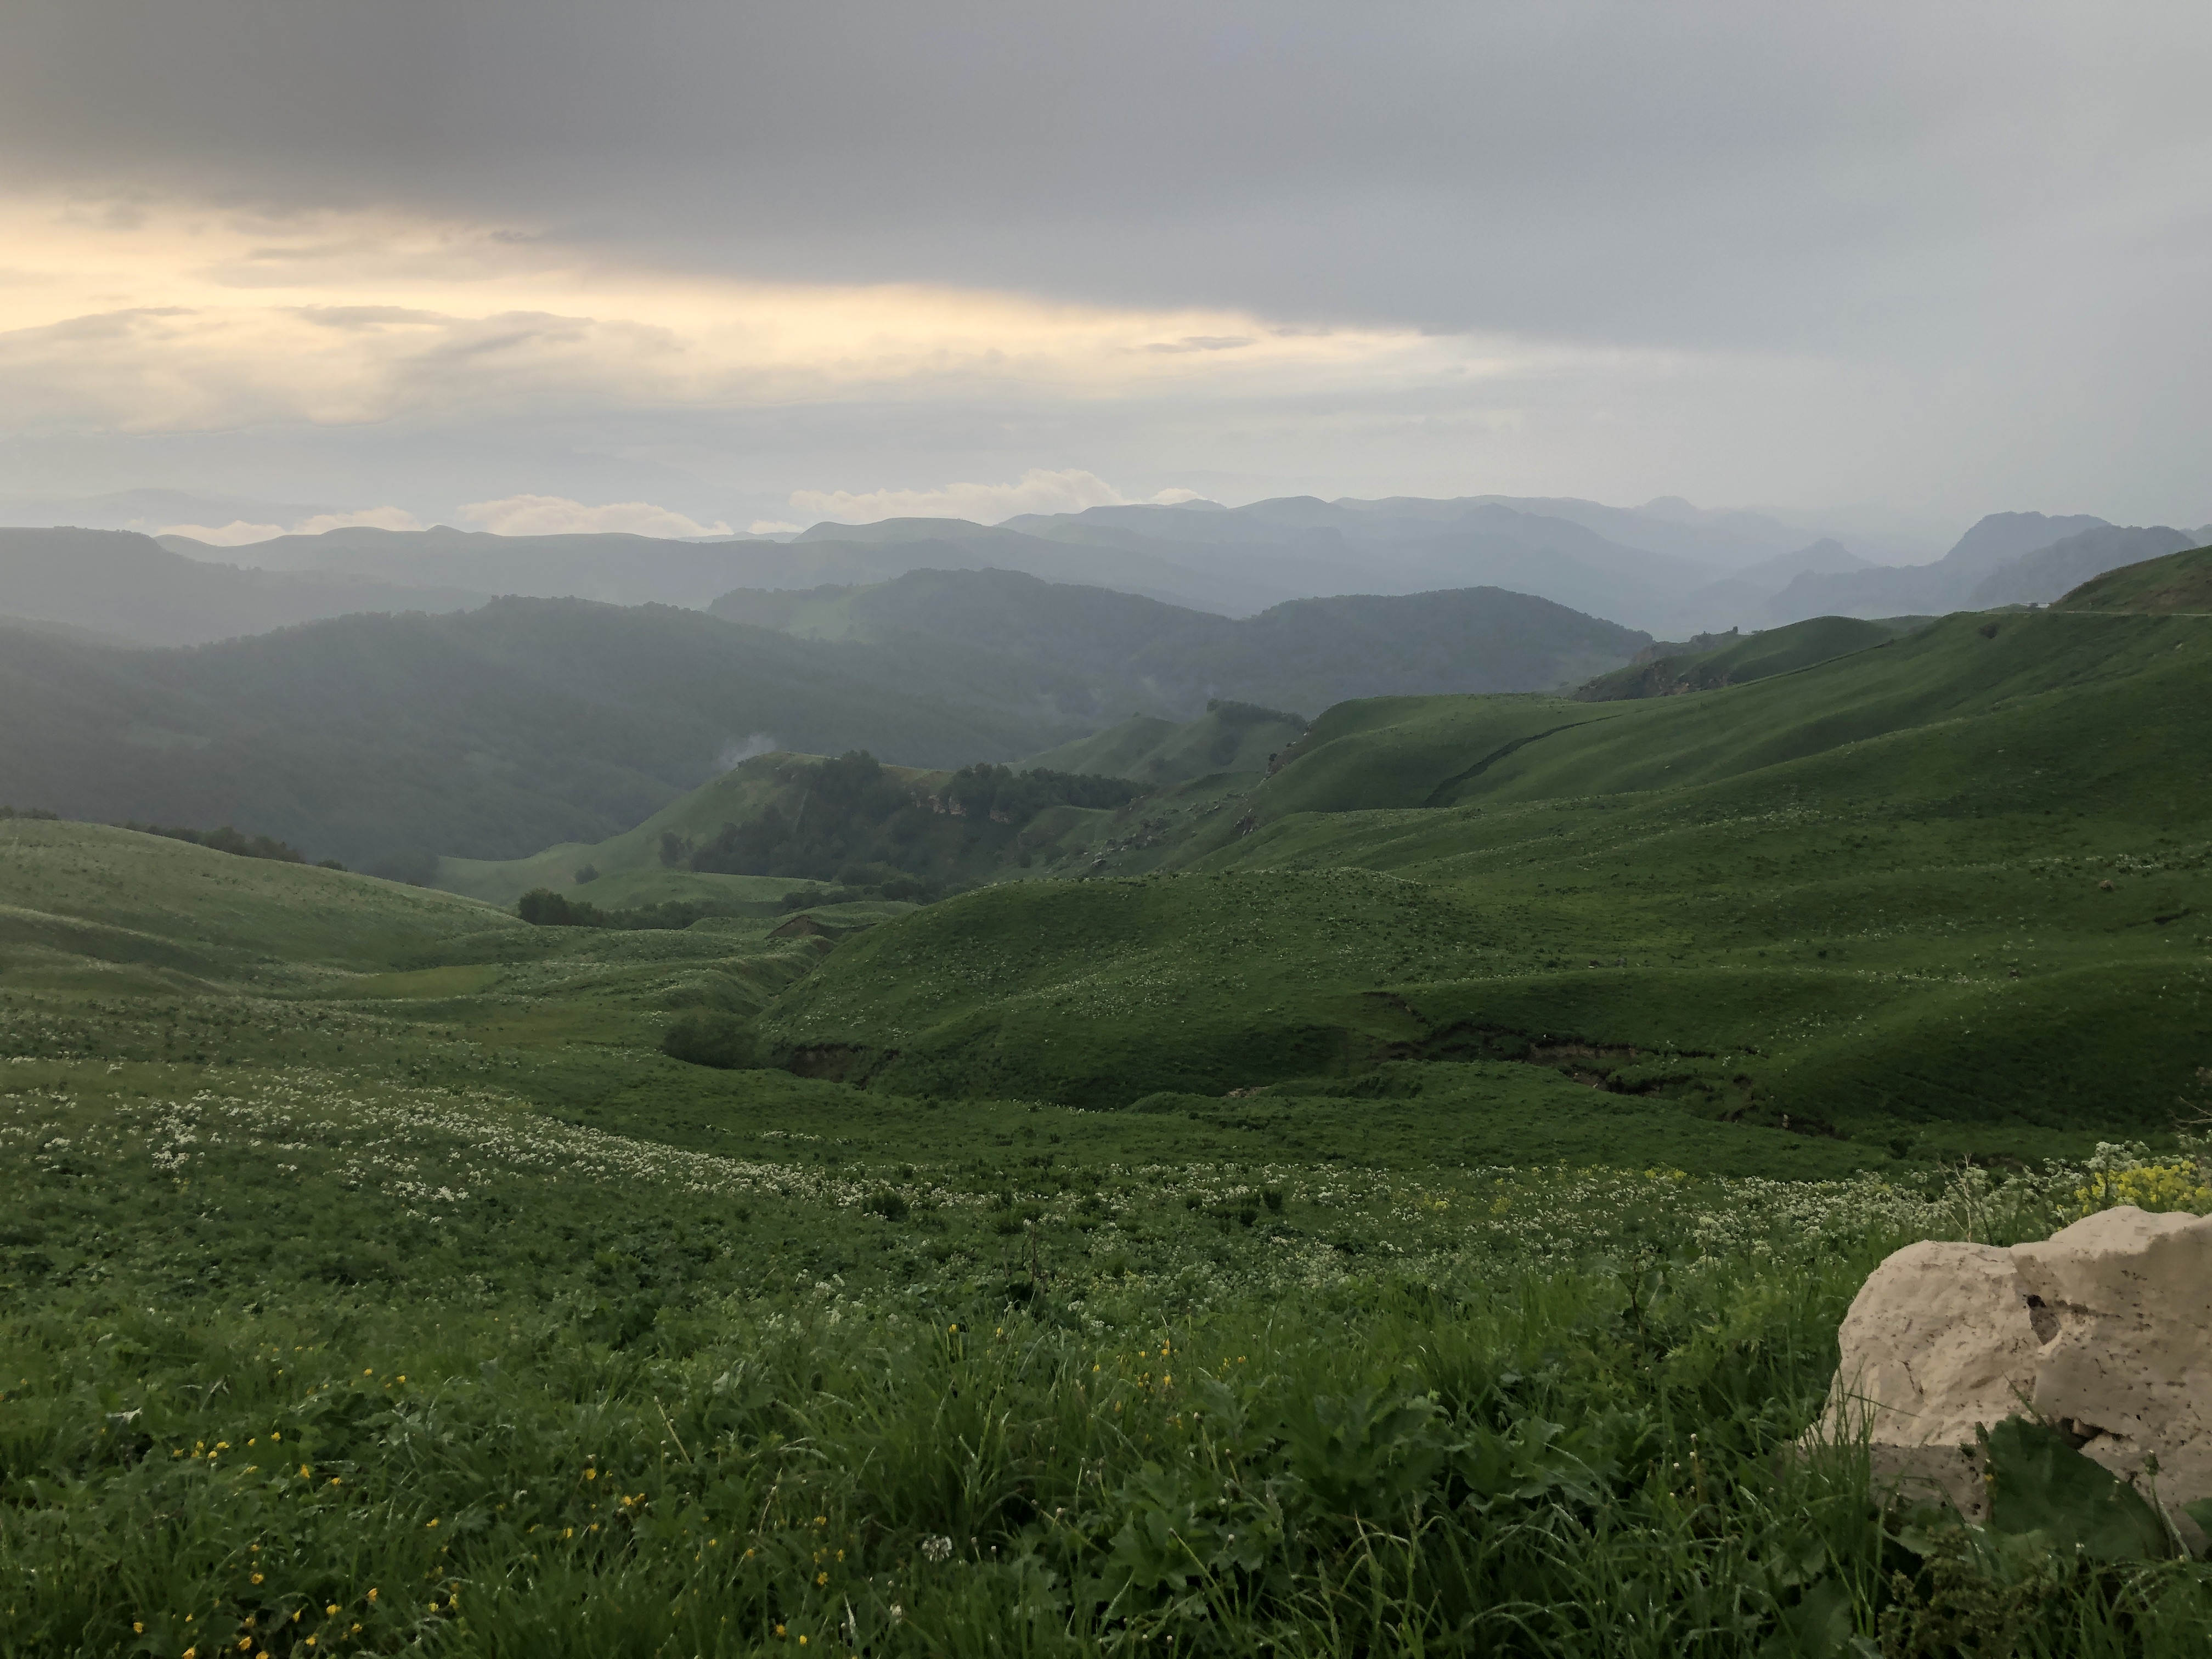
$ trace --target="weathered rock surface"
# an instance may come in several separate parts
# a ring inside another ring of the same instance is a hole
[[[2212,1217],[2151,1213],[2125,1206],[2088,1216],[2045,1241],[2009,1249],[1927,1242],[1895,1252],[1872,1274],[1853,1303],[1839,1334],[1842,1356],[1820,1433],[1847,1438],[1866,1425],[1878,1484],[1939,1491],[1972,1520],[1987,1512],[1976,1430],[2019,1413],[2038,1416],[2065,1431],[2087,1455],[2159,1501],[2191,1547],[2202,1551],[2208,1540],[2179,1506],[2212,1497]]]

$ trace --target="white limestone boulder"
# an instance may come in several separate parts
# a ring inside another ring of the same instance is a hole
[[[1887,1258],[1856,1297],[1840,1331],[1841,1361],[1817,1435],[1849,1439],[1865,1429],[1878,1486],[1940,1492],[1970,1519],[1985,1519],[1987,1505],[1976,1431],[2020,1413],[2037,1416],[2068,1432],[2087,1455],[2160,1502],[2192,1549],[2208,1541],[2179,1506],[2212,1497],[2212,1217],[2148,1213],[2125,1206],[2088,1216],[2045,1241],[2012,1249],[1927,1241]]]

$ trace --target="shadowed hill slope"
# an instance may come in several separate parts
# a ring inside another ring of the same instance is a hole
[[[975,653],[808,641],[665,607],[621,609],[574,601],[501,600],[461,617],[355,617],[185,651],[107,651],[24,631],[0,629],[0,683],[13,717],[0,730],[0,771],[15,799],[83,818],[240,825],[356,865],[399,853],[519,857],[561,841],[594,842],[632,825],[728,764],[723,756],[749,741],[826,752],[866,747],[890,759],[943,766],[1027,753],[1086,727],[1058,712],[1057,694],[1079,690],[1043,669]]]
[[[482,605],[485,593],[435,583],[394,581],[370,574],[249,568],[187,558],[140,534],[97,530],[0,528],[0,613],[102,632],[145,644],[181,646],[234,638],[308,621],[365,611],[458,611]]]
[[[1218,699],[1312,710],[1349,697],[1415,692],[1547,690],[1624,661],[1649,641],[1648,636],[1528,594],[1486,586],[1399,596],[1351,595],[1291,601],[1237,621],[1106,589],[1049,583],[1012,570],[921,570],[878,586],[791,592],[735,591],[715,601],[713,614],[818,639],[933,641],[1018,658],[1084,678],[1092,689],[1091,707],[1105,718],[1122,710],[1188,719]]]

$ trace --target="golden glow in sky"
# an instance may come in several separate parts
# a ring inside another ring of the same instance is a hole
[[[752,406],[795,401],[951,396],[1017,386],[1082,400],[1194,386],[1244,397],[1543,372],[1601,356],[1401,330],[1316,329],[1229,311],[1111,309],[940,288],[774,285],[644,269],[507,228],[371,212],[319,212],[273,219],[203,205],[16,198],[0,201],[0,422],[15,430],[204,431],[289,421],[337,424],[554,408]]]

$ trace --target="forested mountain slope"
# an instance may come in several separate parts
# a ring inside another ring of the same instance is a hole
[[[14,800],[88,818],[244,827],[356,865],[407,854],[416,870],[434,854],[515,858],[560,842],[593,842],[635,824],[746,752],[781,746],[830,753],[866,747],[891,760],[944,766],[1020,756],[1088,729],[1089,722],[1061,714],[1058,697],[1082,688],[1042,667],[972,653],[805,641],[680,610],[510,599],[460,616],[357,616],[183,651],[106,650],[25,630],[0,630],[0,687],[12,716],[0,729],[0,772]]]
[[[1017,571],[917,570],[881,585],[787,591],[738,590],[720,598],[713,614],[818,639],[931,640],[972,650],[1011,655],[1086,679],[1101,720],[1127,712],[1193,719],[1215,699],[1311,712],[1349,697],[1425,691],[1548,690],[1627,660],[1650,636],[1528,594],[1487,587],[1393,596],[1352,595],[1291,601],[1237,620],[1098,587],[1048,583]]]
[[[191,645],[258,633],[299,623],[362,611],[453,611],[483,604],[485,593],[437,584],[391,580],[376,575],[331,571],[275,570],[187,558],[137,532],[93,530],[0,528],[0,615],[64,624],[152,645]]]

